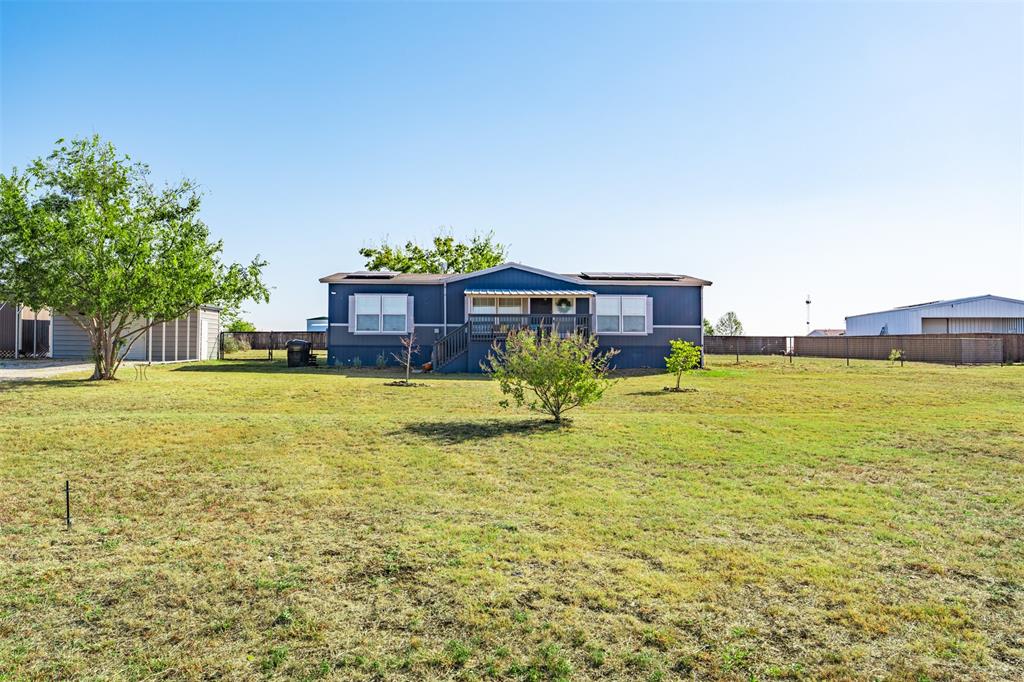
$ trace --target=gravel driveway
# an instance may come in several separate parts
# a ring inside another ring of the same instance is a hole
[[[0,381],[9,380],[29,380],[45,378],[69,372],[92,372],[93,364],[70,361],[48,360],[20,360],[18,361],[0,361]]]

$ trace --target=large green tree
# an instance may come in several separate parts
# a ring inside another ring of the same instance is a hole
[[[206,304],[236,307],[244,300],[269,301],[269,293],[261,278],[265,262],[257,256],[249,264],[225,263],[221,257],[223,242],[211,240],[208,228],[199,217],[201,197],[195,185],[187,180],[158,189],[149,180],[149,168],[117,152],[114,145],[95,136],[66,142],[60,139],[50,156],[35,160],[25,171],[0,174],[0,300],[15,301],[35,309],[47,308],[66,316],[90,335],[95,363],[94,379],[113,379],[125,355],[151,326],[181,317]]]
[[[365,266],[368,270],[390,270],[400,272],[433,273],[461,273],[477,271],[504,263],[508,246],[495,241],[493,232],[474,234],[469,241],[457,241],[451,232],[442,229],[433,239],[430,247],[423,247],[411,240],[403,246],[393,245],[385,240],[379,246],[360,248],[360,255],[366,259]]]

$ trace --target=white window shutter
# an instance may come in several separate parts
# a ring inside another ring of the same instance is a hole
[[[646,300],[646,334],[651,335],[653,332],[653,298],[647,295]]]
[[[410,294],[407,298],[407,326],[406,330],[408,334],[414,332],[414,297]]]
[[[348,295],[348,330],[350,333],[355,332],[356,328],[355,295]]]

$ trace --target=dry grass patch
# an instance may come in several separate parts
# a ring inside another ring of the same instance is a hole
[[[747,358],[686,378],[691,394],[662,393],[667,376],[629,376],[566,430],[496,408],[497,388],[487,379],[425,376],[418,390],[400,391],[383,385],[395,375],[372,370],[285,369],[280,363],[226,362],[154,368],[148,381],[91,384],[71,378],[0,386],[0,679],[197,679],[201,678],[426,679],[1014,679],[1024,667],[1024,367],[954,368],[881,363]],[[68,534],[61,527],[63,479],[72,479],[76,527]]]

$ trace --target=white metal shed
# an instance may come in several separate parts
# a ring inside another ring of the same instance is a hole
[[[0,357],[29,357],[33,355],[29,348],[44,348],[43,353],[34,354],[60,359],[89,360],[93,351],[87,333],[67,316],[57,314],[44,320],[34,313],[31,321],[23,316],[24,309],[19,306],[0,306]],[[216,358],[220,331],[220,309],[213,306],[204,306],[179,319],[156,325],[138,339],[125,356],[126,360],[159,362],[193,361]],[[36,323],[36,318],[45,323],[46,338],[34,339],[26,334],[34,333],[28,322]]]
[[[937,301],[896,308],[889,310],[846,317],[846,336],[865,336],[907,334],[1024,333],[1024,301],[990,294],[957,299]]]

